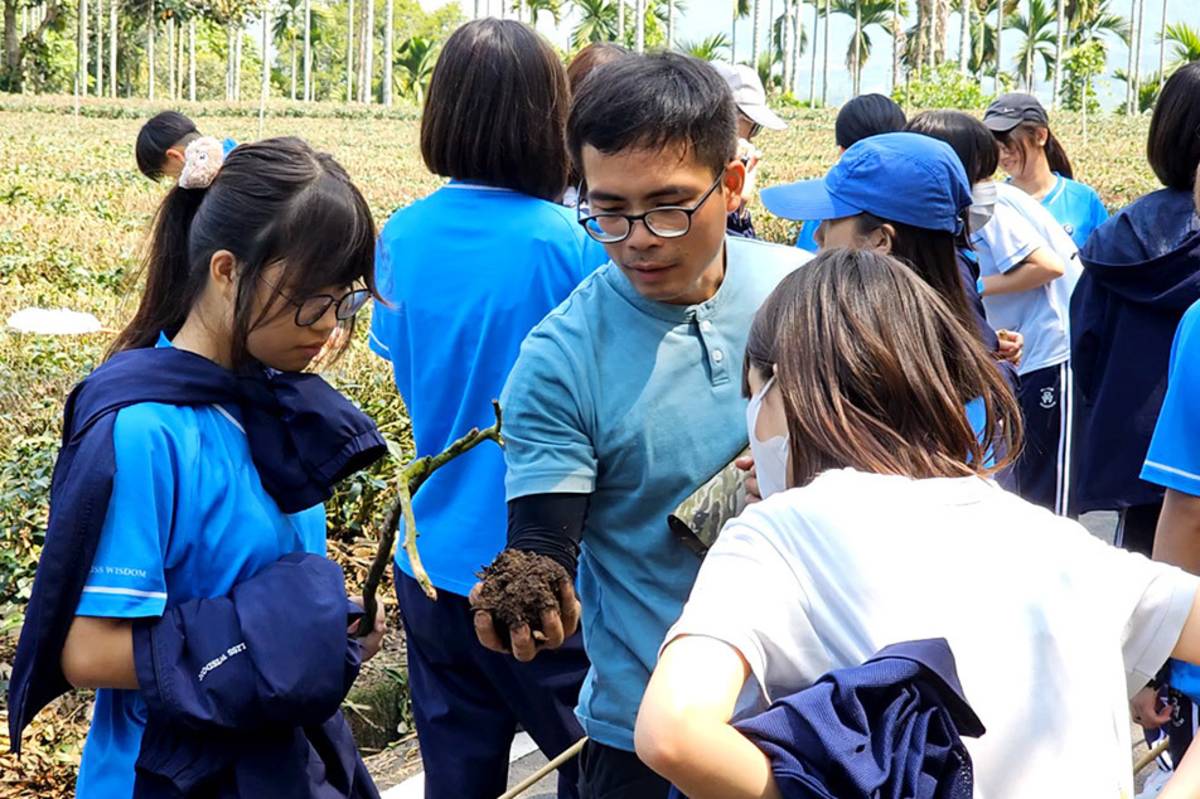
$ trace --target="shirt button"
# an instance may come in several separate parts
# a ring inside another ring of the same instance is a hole
[[[712,332],[713,328],[713,324],[708,320],[704,320],[700,325],[702,332]]]
[[[712,357],[713,361],[718,364],[722,362],[724,358],[723,352],[720,350],[714,350]]]

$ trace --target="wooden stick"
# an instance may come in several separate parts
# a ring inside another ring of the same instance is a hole
[[[535,785],[569,760],[578,755],[588,740],[585,736],[557,756],[536,772],[499,797],[499,799],[514,799]]]
[[[1139,773],[1153,762],[1166,751],[1169,745],[1169,738],[1165,736],[1159,739],[1147,753],[1143,755],[1134,763],[1133,770],[1135,775]]]
[[[411,505],[412,497],[423,484],[437,469],[487,440],[491,440],[503,448],[502,413],[499,403],[493,400],[494,424],[483,430],[475,428],[454,442],[442,453],[417,459],[401,469],[397,477],[397,498],[387,514],[377,550],[362,589],[365,619],[373,620],[376,614],[378,587],[391,560],[399,521],[404,518],[406,526],[405,548],[416,579],[430,600],[436,600],[437,594],[422,564],[416,543],[418,535]],[[372,623],[359,624],[358,635],[363,638],[371,632]]]

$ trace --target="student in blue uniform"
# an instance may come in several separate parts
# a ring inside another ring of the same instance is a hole
[[[966,243],[966,218],[972,202],[971,188],[959,159],[947,144],[916,133],[898,132],[868,137],[851,146],[825,178],[772,187],[761,192],[764,205],[775,215],[790,219],[823,219],[816,236],[820,248],[845,247],[877,250],[893,255],[911,268],[939,293],[967,331],[974,332],[988,351],[994,353],[1005,376],[1015,384],[1010,360],[1021,360],[1020,341],[1003,348],[978,299],[976,275],[959,254]],[[910,188],[902,194],[891,190],[899,184]]]
[[[905,112],[894,100],[884,95],[872,93],[860,95],[849,100],[839,110],[835,123],[835,136],[839,157],[854,144],[866,137],[903,130],[906,122]],[[820,220],[801,221],[795,246],[815,253],[819,248],[815,236]]]
[[[481,642],[535,664],[572,632],[582,603],[583,635],[592,664],[576,710],[589,740],[581,755],[581,795],[587,799],[663,799],[670,787],[634,755],[633,722],[662,637],[679,613],[701,560],[670,532],[666,519],[677,505],[730,463],[747,446],[738,381],[746,334],[758,305],[784,275],[808,260],[797,249],[726,235],[726,215],[740,205],[745,166],[737,156],[736,111],[729,87],[709,64],[674,52],[622,59],[599,68],[574,100],[567,139],[587,183],[578,214],[589,235],[604,245],[612,261],[594,272],[528,336],[504,390],[509,549],[534,553],[534,569],[513,575],[514,585],[558,592],[558,606],[542,615],[543,640],[535,639],[527,624],[508,627],[482,607],[474,615]],[[478,601],[489,585],[471,595]]]
[[[158,211],[146,260],[147,284],[136,313],[111,346],[111,359],[78,388],[67,405],[67,446],[56,468],[49,532],[14,672],[14,735],[48,696],[42,686],[58,674],[75,687],[96,689],[95,708],[79,771],[76,794],[83,799],[126,799],[134,794],[135,761],[164,740],[143,740],[151,689],[156,703],[179,686],[147,684],[147,676],[171,671],[175,664],[135,661],[133,641],[160,617],[193,600],[224,597],[288,553],[325,551],[325,515],[321,501],[332,493],[332,482],[382,454],[383,443],[371,422],[317,376],[294,374],[311,366],[337,328],[348,328],[373,293],[373,222],[367,204],[339,164],[298,139],[284,138],[240,146],[203,185],[171,188]],[[250,644],[261,674],[289,661],[302,670],[314,657],[342,674],[347,651],[274,651]],[[302,763],[287,781],[311,779],[312,796],[352,795],[332,792],[338,763]],[[257,686],[250,684],[213,699],[243,713]],[[93,501],[70,495],[66,486],[89,486],[109,469]],[[103,408],[80,430],[72,430],[73,413],[83,406]],[[81,445],[103,455],[69,467],[65,455]],[[62,662],[29,661],[30,653],[58,645]],[[365,643],[365,659],[378,650],[383,616]],[[139,362],[148,363],[118,385],[110,376]],[[358,758],[352,751],[313,753],[353,764]],[[199,638],[192,645],[214,658],[237,640],[208,650]],[[340,577],[334,594],[320,601],[346,604]],[[273,622],[284,629],[308,620],[281,617]],[[261,741],[269,741],[272,721],[264,717]],[[347,688],[338,676],[334,710]],[[237,730],[210,733],[214,743]],[[212,675],[201,686],[221,683]]]
[[[492,401],[499,396],[525,335],[608,256],[575,221],[575,211],[556,204],[566,185],[569,164],[564,132],[569,100],[566,74],[550,45],[531,29],[516,22],[487,19],[462,25],[446,43],[432,77],[421,126],[421,147],[426,166],[451,182],[393,215],[382,230],[376,255],[379,289],[390,305],[374,309],[371,348],[389,362],[411,419],[417,456],[435,455],[473,427],[492,423]],[[487,650],[477,642],[466,598],[481,568],[492,561],[505,545],[504,456],[498,447],[482,445],[441,469],[424,484],[413,505],[421,526],[422,562],[439,594],[436,602],[423,595],[402,547],[396,549],[396,584],[407,643],[409,679],[429,798],[492,799],[505,791],[511,744],[519,723],[551,758],[584,735],[571,713],[588,664],[578,634],[558,651],[527,665]],[[576,797],[577,769],[573,760],[560,771],[560,797]]]
[[[1118,543],[1149,555],[1163,497],[1163,487],[1139,478],[1166,386],[1171,342],[1184,312],[1200,298],[1200,222],[1192,196],[1200,152],[1200,62],[1184,66],[1168,79],[1152,113],[1147,150],[1150,165],[1164,188],[1137,199],[1096,230],[1080,253],[1084,272],[1071,299],[1072,362],[1077,392],[1074,427],[1073,510],[1078,513],[1099,510],[1119,511]]]
[[[175,111],[163,111],[146,122],[139,131],[135,147],[135,157],[139,169],[146,177],[156,181],[165,176],[173,180],[178,179],[184,164],[187,145],[201,136],[194,122],[184,115]],[[231,138],[222,140],[222,149],[226,157],[237,144]]]
[[[998,145],[989,130],[976,118],[957,111],[929,111],[915,117],[907,128],[949,143],[966,169],[976,200],[990,193],[994,200],[987,220],[973,214],[970,240],[981,270],[982,299],[990,323],[1023,334],[1024,354],[1018,372],[1021,377],[1018,394],[1026,429],[1025,444],[1008,477],[1012,489],[1025,499],[1062,514],[1066,512],[1069,469],[1071,387],[1069,362],[1070,348],[1067,328],[1070,288],[1080,271],[1076,245],[1045,208],[1018,188],[991,182],[998,162]]]
[[[1010,93],[999,97],[987,108],[983,121],[1000,143],[1000,167],[1009,174],[1011,183],[1042,203],[1059,222],[1079,247],[1083,247],[1091,233],[1108,218],[1108,212],[1094,188],[1074,180],[1074,171],[1065,150],[1050,129],[1048,115],[1038,100],[1030,94]]]

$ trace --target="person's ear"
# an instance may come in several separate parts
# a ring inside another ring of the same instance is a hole
[[[221,297],[231,302],[236,297],[238,278],[236,259],[229,250],[218,250],[210,257],[209,274],[210,283]]]
[[[172,147],[167,149],[164,155],[164,174],[173,175],[177,176],[182,171],[185,161],[185,153],[182,148]]]
[[[1038,149],[1044,148],[1049,138],[1049,129],[1042,127],[1035,128],[1033,142]]]
[[[734,159],[726,166],[725,173],[722,179],[722,192],[727,213],[738,211],[742,205],[742,193],[747,174],[746,165],[739,159]]]
[[[868,237],[868,241],[871,248],[884,254],[891,254],[893,250],[896,237],[896,231],[893,225],[889,223],[885,223],[870,233]]]

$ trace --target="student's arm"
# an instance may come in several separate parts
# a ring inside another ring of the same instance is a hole
[[[1174,489],[1167,489],[1155,536],[1153,551],[1153,559],[1172,564],[1194,574],[1200,574],[1200,498]]]
[[[780,796],[772,775],[769,760],[754,744],[729,724],[739,692],[750,673],[749,665],[736,649],[716,639],[699,636],[686,636],[673,640],[665,649],[646,690],[636,723],[635,744],[639,758],[692,799],[735,799]]]
[[[125,619],[76,616],[70,627],[61,658],[61,667],[68,682],[76,688],[85,689],[109,688],[135,690],[139,687],[135,671],[132,636],[132,620]]]
[[[1018,266],[1002,274],[986,276],[982,278],[983,288],[983,296],[1024,292],[1047,284],[1065,274],[1065,266],[1060,258],[1047,247],[1038,247]]]

